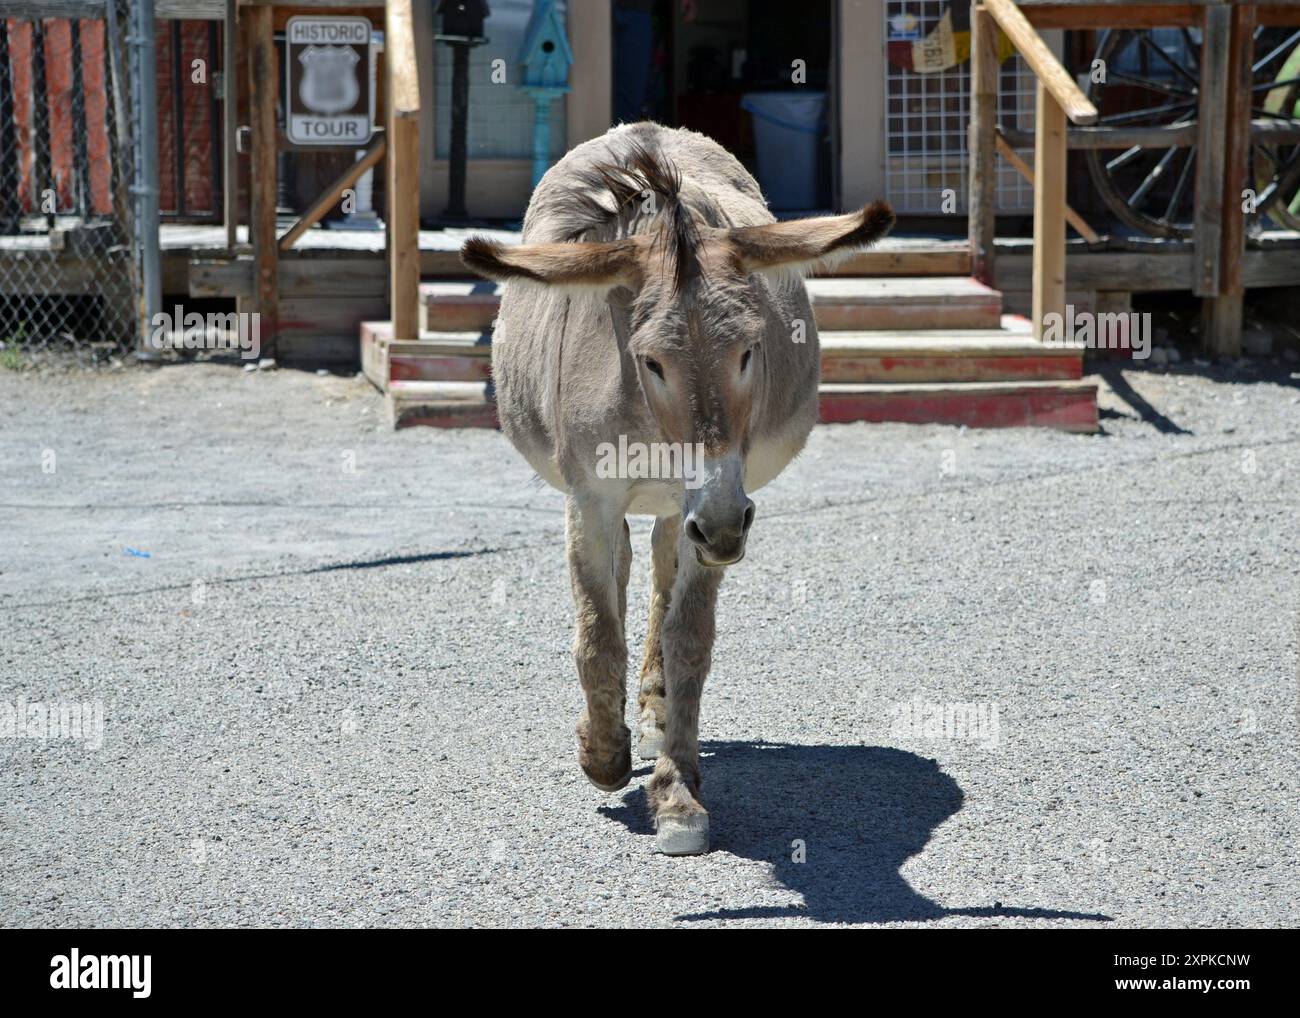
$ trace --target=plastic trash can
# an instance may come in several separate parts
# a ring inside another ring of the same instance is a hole
[[[827,97],[825,91],[768,91],[747,93],[742,96],[741,108],[753,115],[759,182],[770,207],[781,210],[805,210],[818,208],[819,165]]]

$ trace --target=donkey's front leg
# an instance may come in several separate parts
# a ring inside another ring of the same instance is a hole
[[[624,599],[632,549],[623,515],[600,503],[571,497],[567,503],[566,522],[567,549],[576,617],[574,655],[587,706],[577,724],[580,766],[590,781],[603,791],[614,792],[629,783],[632,768],[629,730],[624,722],[627,653],[624,632]]]
[[[649,791],[657,828],[656,849],[669,856],[706,853],[709,845],[708,815],[699,801],[700,775],[698,753],[699,706],[704,681],[710,667],[715,631],[716,598],[724,570],[699,564],[694,547],[683,536],[678,547],[678,569],[667,614],[663,624],[662,640],[667,714],[663,748],[657,760]]]
[[[641,668],[639,694],[639,730],[638,753],[641,759],[657,759],[662,746],[666,715],[662,632],[677,572],[677,553],[680,534],[680,516],[656,518],[652,536],[652,592],[643,662]]]

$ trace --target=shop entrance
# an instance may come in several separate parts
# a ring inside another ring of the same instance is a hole
[[[793,13],[787,0],[613,0],[613,112],[615,123],[649,119],[706,133],[733,153],[758,177],[770,204],[780,213],[831,207],[833,96],[831,68],[833,48],[831,0],[807,0]]]

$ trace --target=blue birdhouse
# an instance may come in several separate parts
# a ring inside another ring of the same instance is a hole
[[[535,187],[549,167],[551,102],[569,91],[568,74],[574,59],[565,30],[564,20],[557,10],[555,0],[536,0],[519,57],[523,70],[521,89],[533,99],[535,106],[533,138],[532,182]]]
[[[528,88],[561,88],[567,92],[568,71],[575,60],[567,38],[563,18],[557,10],[555,0],[537,0],[525,34],[525,40],[518,59],[523,66],[523,87]]]

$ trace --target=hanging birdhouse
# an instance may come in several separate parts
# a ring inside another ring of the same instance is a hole
[[[536,0],[519,57],[519,63],[523,65],[523,88],[559,88],[567,90],[568,74],[574,59],[566,34],[564,19],[557,9],[554,0]]]
[[[440,36],[449,37],[459,37],[471,39],[480,39],[484,33],[484,23],[490,12],[486,0],[442,0],[437,11],[442,20]]]

